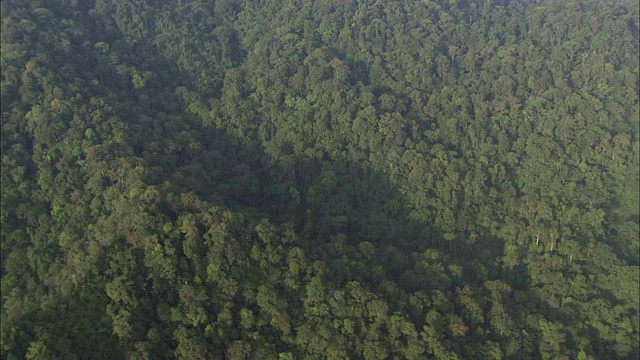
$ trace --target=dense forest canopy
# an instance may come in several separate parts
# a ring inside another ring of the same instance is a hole
[[[637,1],[494,0],[408,1],[374,0],[34,0],[2,0],[1,65],[1,358],[6,359],[503,359],[639,359],[639,264],[639,6]]]

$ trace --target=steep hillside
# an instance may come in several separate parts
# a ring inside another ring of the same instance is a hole
[[[9,0],[2,2],[1,267],[1,359],[161,359],[637,359],[640,355],[639,62],[639,9],[636,1],[512,1],[268,0],[168,1],[150,0],[43,1]]]

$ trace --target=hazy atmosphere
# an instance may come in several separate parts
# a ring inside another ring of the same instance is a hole
[[[639,61],[639,1],[481,0],[287,0],[2,0],[1,57],[1,359],[277,359],[281,360],[406,359],[636,359],[640,358]]]

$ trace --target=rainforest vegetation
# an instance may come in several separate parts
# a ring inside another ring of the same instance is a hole
[[[544,0],[2,0],[1,63],[1,359],[639,359],[639,348],[639,4],[636,0],[586,1]]]

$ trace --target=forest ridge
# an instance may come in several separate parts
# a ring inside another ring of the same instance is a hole
[[[480,1],[304,0],[2,0],[1,5],[1,149],[0,188],[1,284],[0,359],[639,359],[640,355],[639,5],[637,1],[493,0]]]

